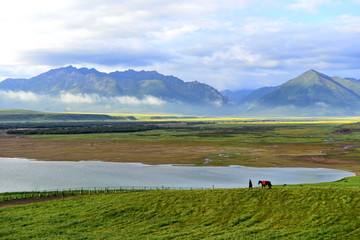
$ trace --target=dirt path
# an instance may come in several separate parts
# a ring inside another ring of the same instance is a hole
[[[17,200],[13,201],[9,201],[0,203],[0,207],[12,206],[19,205],[29,204],[34,203],[48,201],[56,200],[61,199],[72,197],[75,197],[73,196],[63,196],[65,197],[60,196],[56,196],[54,197],[39,198],[31,199]]]

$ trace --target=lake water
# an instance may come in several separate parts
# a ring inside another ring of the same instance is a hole
[[[270,180],[274,185],[285,184],[316,183],[334,181],[351,176],[355,176],[355,174],[350,172],[339,170],[320,168],[256,168],[239,166],[219,167],[206,167],[184,166],[162,165],[147,165],[139,163],[118,163],[94,161],[69,162],[49,161],[40,161],[17,158],[0,158],[0,192],[5,192],[66,189],[72,188],[115,187],[129,186],[166,187],[175,188],[182,187],[205,188],[235,188],[248,186],[248,179],[252,179],[254,187],[258,180]]]

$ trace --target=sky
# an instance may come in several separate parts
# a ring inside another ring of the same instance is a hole
[[[330,76],[350,77],[360,79],[360,0],[224,0],[44,0],[12,0],[1,1],[0,14],[0,81],[9,78],[29,78],[54,68],[69,66],[94,68],[104,72],[121,71],[129,69],[140,70],[154,70],[166,75],[173,75],[185,81],[197,81],[208,84],[220,90],[254,89],[265,86],[277,86],[293,78],[310,69],[314,69]]]

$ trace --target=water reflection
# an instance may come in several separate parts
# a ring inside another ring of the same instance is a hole
[[[125,186],[184,187],[227,188],[247,187],[248,179],[253,179],[253,183],[259,180],[271,180],[274,185],[283,184],[311,183],[335,181],[345,177],[354,176],[356,175],[350,172],[339,170],[319,168],[256,168],[239,166],[221,167],[205,167],[183,166],[161,165],[148,165],[137,163],[116,163],[95,161],[67,162],[36,161],[32,160],[16,158],[0,158],[0,192],[15,191],[52,190],[59,189],[89,187],[116,187]]]

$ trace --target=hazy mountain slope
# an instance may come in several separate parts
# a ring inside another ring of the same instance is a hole
[[[160,97],[166,99],[175,99],[182,102],[205,103],[209,103],[222,104],[227,102],[226,98],[222,96],[220,92],[208,85],[196,81],[190,82],[185,82],[180,79],[173,76],[165,76],[154,71],[146,72],[148,71],[143,71],[137,72],[133,70],[129,70],[124,72],[116,72],[108,74],[117,80],[118,87],[124,90],[123,93],[129,95],[141,96],[142,95],[150,95]]]
[[[251,104],[255,102],[260,99],[260,98],[273,91],[278,87],[274,87],[270,86],[272,87],[263,87],[256,90],[251,93],[243,98],[241,102],[241,103],[246,104]]]
[[[360,81],[352,78],[348,78],[332,77],[334,80],[341,84],[345,87],[351,90],[357,94],[360,95]]]
[[[113,89],[115,80],[107,77],[106,75],[99,72],[94,69],[89,69],[83,68],[79,69],[69,66],[64,68],[54,69],[29,79],[7,79],[0,83],[0,89],[16,91],[28,91],[36,93],[51,94],[49,95],[57,94],[62,91],[65,91],[73,93],[93,93],[114,95],[119,93],[117,89]]]
[[[338,82],[326,75],[313,70],[309,70],[301,75],[287,82],[268,94],[264,96],[257,101],[257,105],[270,106],[277,106],[292,105],[300,107],[319,106],[326,105],[336,107],[350,107],[359,106],[360,102],[360,96],[354,91]]]
[[[18,108],[33,109],[45,111],[73,111],[110,112],[114,111],[129,112],[154,112],[211,115],[246,115],[306,116],[355,115],[360,113],[360,81],[350,78],[330,77],[314,70],[310,70],[291,80],[277,87],[264,87],[253,91],[246,90],[234,92],[229,90],[222,93],[229,96],[233,104],[228,104],[228,98],[212,87],[196,81],[186,82],[173,76],[166,76],[154,71],[136,71],[132,70],[112,72],[108,74],[93,69],[69,67],[54,69],[29,79],[7,79],[0,83],[0,108]],[[249,91],[246,97],[241,96],[241,102],[235,102],[238,96]]]
[[[81,68],[79,69],[69,66],[64,68],[54,69],[29,79],[7,79],[0,83],[0,89],[4,90],[19,91],[26,91],[50,95],[56,95],[63,92],[76,93],[97,94],[101,96],[132,96],[142,98],[149,96],[154,96],[172,102],[179,102],[216,105],[226,104],[227,100],[215,89],[208,85],[197,82],[185,82],[173,76],[165,76],[154,71],[139,71],[130,70],[122,72],[102,73],[94,69]]]
[[[227,97],[229,101],[236,104],[242,101],[242,99],[250,94],[256,90],[253,89],[241,89],[243,90],[238,90],[234,91],[230,90],[224,90],[219,92],[224,96]]]

